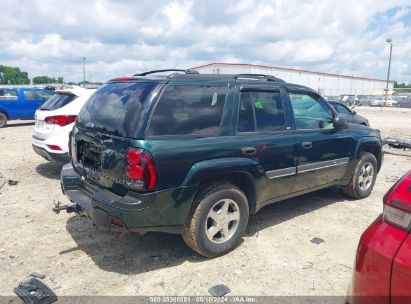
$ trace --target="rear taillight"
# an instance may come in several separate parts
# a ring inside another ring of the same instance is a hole
[[[65,126],[75,122],[75,121],[77,117],[76,115],[59,115],[55,116],[52,116],[46,117],[44,121],[49,124],[56,124],[60,126]]]
[[[411,228],[411,171],[410,171],[400,179],[385,195],[383,200],[384,202],[384,210],[383,215],[386,222],[409,232]]]
[[[56,145],[47,145],[51,150],[62,151],[62,148],[60,146]]]
[[[141,149],[128,149],[126,156],[126,165],[127,185],[130,189],[140,191],[147,191],[154,190],[157,183],[158,176],[152,156],[147,152]]]

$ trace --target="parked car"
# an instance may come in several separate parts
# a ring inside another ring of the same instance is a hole
[[[48,99],[53,96],[52,92],[43,89],[37,88],[0,88],[0,128],[5,126],[8,120],[23,119],[33,119],[36,110]]]
[[[359,115],[354,111],[353,111],[342,103],[340,102],[333,101],[329,101],[329,102],[338,113],[345,118],[347,122],[352,123],[358,124],[366,126],[370,126],[368,119],[366,117]]]
[[[368,303],[383,304],[410,303],[411,299],[411,237],[410,233],[411,225],[411,171],[409,171],[387,192],[383,199],[384,205],[383,214],[378,217],[365,231],[361,237],[357,251],[353,276],[347,299],[349,304],[359,304]]]
[[[370,105],[371,106],[378,106],[380,107],[386,105],[384,106],[391,107],[397,107],[399,102],[393,99],[387,99],[385,102],[385,98],[378,98],[376,99],[371,100]]]
[[[406,97],[402,97],[398,98],[398,107],[405,108],[411,108],[411,97],[405,96]]]
[[[370,96],[367,95],[359,97],[359,102],[358,102],[359,104],[357,105],[366,106],[370,106],[372,100],[375,99],[375,96]]]
[[[348,106],[354,105],[354,104],[358,105],[359,101],[359,98],[357,96],[353,95],[343,95],[342,97],[341,95],[340,102]]]
[[[49,161],[70,162],[68,142],[69,140],[69,134],[73,127],[78,114],[82,107],[90,96],[95,92],[95,89],[85,89],[78,87],[57,91],[55,95],[46,102],[36,111],[35,116],[36,121],[32,138],[32,146],[34,151],[41,156]]]
[[[316,92],[306,87],[290,84],[272,76],[251,74],[231,75],[201,74],[189,70],[168,75],[153,75],[155,71],[114,79],[97,90],[80,111],[70,138],[71,162],[62,168],[61,177],[62,190],[73,204],[66,206],[55,205],[56,212],[64,209],[88,215],[97,226],[106,229],[136,232],[157,231],[181,234],[187,244],[201,255],[212,257],[229,252],[239,243],[247,225],[249,216],[269,204],[326,187],[340,185],[346,194],[356,199],[367,197],[372,190],[382,161],[381,137],[378,131],[358,125],[349,124]]]
[[[386,106],[391,107],[398,107],[398,101],[393,99],[387,99],[385,103]]]

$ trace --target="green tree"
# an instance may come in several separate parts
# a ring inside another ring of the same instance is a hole
[[[53,84],[57,83],[61,84],[65,82],[64,81],[63,77],[59,77],[56,79],[55,77],[41,76],[37,76],[32,79],[33,84]]]
[[[0,65],[0,72],[1,74],[0,83],[5,84],[30,84],[30,80],[28,77],[28,73],[20,70],[18,67],[11,67]]]
[[[33,84],[47,84],[51,82],[49,77],[45,76],[37,76],[32,79]]]

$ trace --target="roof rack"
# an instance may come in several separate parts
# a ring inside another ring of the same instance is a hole
[[[195,70],[191,69],[161,69],[159,70],[154,70],[141,73],[132,75],[135,76],[144,76],[157,73],[166,72],[183,72],[186,74],[199,74],[199,72]]]
[[[248,78],[261,79],[265,79],[268,81],[285,82],[284,80],[271,75],[261,74],[254,74],[250,73],[250,74],[245,73],[243,74],[238,74],[233,78]]]

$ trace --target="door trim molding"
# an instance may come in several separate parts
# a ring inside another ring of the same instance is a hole
[[[283,177],[294,175],[297,173],[297,167],[290,167],[288,168],[280,169],[268,171],[265,172],[265,176],[270,179],[278,178]]]
[[[302,173],[317,170],[333,167],[338,166],[346,165],[349,161],[349,157],[344,157],[346,158],[342,158],[331,160],[320,162],[303,165],[297,166],[297,173]]]
[[[348,165],[350,157],[342,158],[331,160],[319,162],[302,165],[295,167],[290,167],[281,169],[266,171],[265,175],[268,179],[272,179],[289,176],[295,175],[299,173],[303,173],[318,170],[324,169],[337,166]]]

